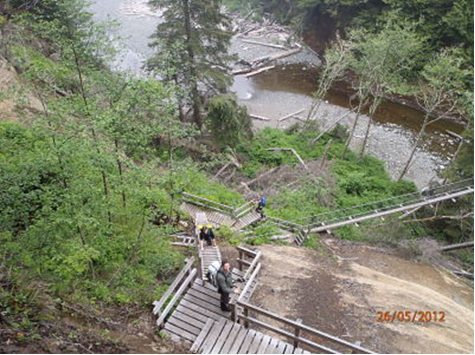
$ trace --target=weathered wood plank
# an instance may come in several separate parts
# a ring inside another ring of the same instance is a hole
[[[182,300],[181,305],[191,310],[192,310],[198,314],[201,314],[206,317],[211,318],[217,321],[224,317],[220,315],[210,311],[194,303],[187,300]]]
[[[243,327],[237,323],[234,323],[233,327],[230,332],[221,350],[222,355],[223,354],[228,354],[230,350],[240,331]]]
[[[154,305],[153,314],[158,315],[160,315],[160,310],[161,308],[165,303],[173,292],[177,286],[182,280],[187,272],[191,269],[192,266],[195,258],[191,257],[172,283],[168,288],[164,294],[159,301],[154,301],[153,303]]]
[[[184,299],[198,306],[215,314],[224,318],[229,319],[230,315],[230,313],[229,312],[225,312],[220,309],[220,306],[213,305],[205,301],[199,299],[190,294],[187,294]]]
[[[278,341],[278,344],[276,348],[274,353],[277,354],[283,354],[285,353],[285,349],[287,345],[288,344],[282,341]]]
[[[204,307],[208,309],[216,312],[219,314],[223,313],[222,312],[220,308],[220,302],[218,299],[212,298],[206,295],[195,290],[189,290],[189,291],[186,296],[191,296],[205,303]]]
[[[228,354],[238,354],[241,347],[242,346],[248,332],[248,329],[241,327],[237,336],[234,342],[228,352]]]
[[[264,335],[259,346],[256,351],[256,354],[265,354],[265,351],[269,345],[271,340],[271,337],[267,335]]]
[[[197,272],[196,268],[192,270],[191,271],[188,276],[185,280],[181,285],[175,294],[167,305],[164,310],[160,315],[156,323],[160,328],[166,317],[178,299],[183,293],[188,286],[193,280]]]
[[[215,322],[211,319],[208,319],[195,341],[190,349],[193,352],[197,352],[200,347],[205,339],[206,339],[212,326]]]
[[[297,348],[294,350],[294,354],[303,354],[303,349],[299,348]]]
[[[202,329],[192,325],[178,318],[173,314],[168,320],[167,323],[173,325],[178,328],[182,329],[197,337]]]
[[[194,342],[196,338],[196,335],[190,333],[167,322],[164,328],[168,331],[172,333],[173,333],[181,338],[182,338],[191,342]]]
[[[221,333],[226,323],[226,321],[223,317],[219,322],[215,323],[211,330],[210,331],[208,336],[200,349],[201,353],[208,354],[209,354],[214,345],[215,345],[216,341]]]
[[[290,344],[287,343],[286,346],[284,353],[285,354],[293,354],[294,348],[294,346]]]
[[[212,354],[220,354],[223,346],[226,340],[230,333],[230,332],[234,325],[234,322],[228,321],[223,328],[222,332],[221,333],[213,347],[209,353]]]
[[[184,312],[183,313],[181,312],[177,309],[175,309],[174,313],[173,311],[172,317],[176,318],[189,324],[199,329],[200,329],[204,326],[204,322],[202,320],[198,320],[190,316]]]
[[[241,347],[238,353],[240,354],[244,354],[248,353],[248,351],[257,333],[255,330],[249,329],[247,334]]]
[[[202,324],[205,324],[208,319],[210,319],[210,317],[206,315],[197,312],[197,311],[189,309],[180,303],[175,310],[175,312],[179,312],[186,315],[187,316],[192,319],[193,319]]]
[[[204,294],[208,296],[209,297],[220,300],[220,295],[217,290],[217,289],[212,290],[212,289],[207,288],[195,283],[192,287],[192,289]]]
[[[264,336],[262,333],[256,333],[256,335],[249,348],[248,353],[251,354],[255,354],[257,351]]]
[[[275,338],[271,338],[269,345],[267,347],[264,351],[265,354],[275,354],[276,349],[279,344],[279,341]]]

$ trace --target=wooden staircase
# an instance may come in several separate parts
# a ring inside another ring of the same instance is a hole
[[[194,218],[198,213],[206,213],[207,220],[211,223],[217,225],[224,225],[230,227],[235,223],[235,220],[231,217],[227,215],[218,212],[207,210],[204,208],[193,204],[188,202],[183,202],[180,208]]]
[[[202,279],[204,280],[208,280],[207,273],[207,271],[209,267],[214,261],[218,261],[221,265],[222,259],[221,254],[219,249],[218,247],[205,245],[203,250],[199,250],[199,257],[201,261],[201,267]]]
[[[237,231],[245,228],[262,219],[260,214],[254,211],[236,220],[234,224],[232,225],[232,229]]]

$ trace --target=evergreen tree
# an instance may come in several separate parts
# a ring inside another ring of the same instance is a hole
[[[157,7],[165,9],[163,14],[164,22],[159,24],[153,38],[152,46],[157,48],[157,55],[149,61],[149,68],[156,70],[160,74],[160,69],[170,64],[170,57],[176,66],[176,70],[171,79],[188,93],[181,104],[191,104],[193,113],[193,120],[198,127],[202,127],[202,120],[200,112],[202,105],[202,100],[199,89],[203,87],[212,94],[224,93],[230,82],[230,78],[227,74],[228,64],[232,57],[226,53],[231,36],[228,17],[221,12],[222,0],[154,0],[150,2]],[[168,75],[163,75],[165,79],[170,79],[168,67]],[[177,47],[181,51],[180,55],[176,55]],[[171,55],[163,55],[167,52]]]

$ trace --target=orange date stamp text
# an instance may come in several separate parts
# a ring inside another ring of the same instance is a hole
[[[378,322],[396,322],[394,321],[403,322],[444,322],[446,321],[445,317],[446,315],[444,311],[382,311],[377,311],[378,316],[376,320]]]

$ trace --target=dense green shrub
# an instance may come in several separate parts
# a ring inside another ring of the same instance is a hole
[[[252,137],[252,123],[245,107],[240,107],[233,96],[227,95],[215,96],[209,101],[208,108],[208,114],[207,118],[209,122],[209,127],[216,143],[223,148],[227,146],[234,147],[239,143]]]

